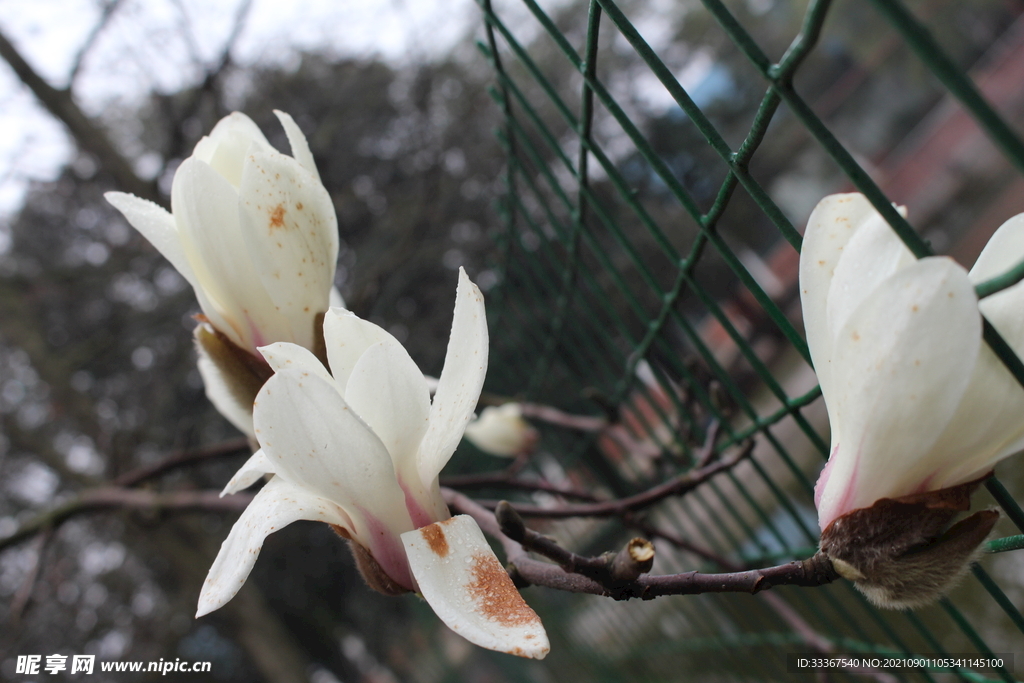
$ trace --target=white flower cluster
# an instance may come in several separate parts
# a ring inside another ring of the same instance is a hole
[[[526,657],[543,658],[550,646],[538,616],[525,604],[472,518],[451,515],[440,493],[437,477],[459,443],[474,412],[487,370],[488,334],[482,293],[460,269],[448,354],[432,401],[424,376],[402,345],[383,329],[346,311],[333,285],[338,246],[337,222],[330,197],[321,182],[305,138],[289,115],[277,112],[292,147],[292,157],[276,152],[250,118],[235,112],[221,121],[178,168],[172,186],[172,213],[130,194],[108,193],[107,198],[178,270],[194,289],[205,318],[196,334],[208,396],[227,418],[258,441],[260,448],[227,484],[224,493],[233,493],[270,477],[232,528],[210,570],[200,596],[197,617],[223,606],[245,582],[267,535],[297,520],[324,521],[349,540],[370,585],[387,593],[420,592],[448,626],[477,645]]]

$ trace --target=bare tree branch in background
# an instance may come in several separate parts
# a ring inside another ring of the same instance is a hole
[[[552,518],[620,516],[646,508],[669,497],[682,495],[694,489],[712,477],[733,467],[747,458],[753,450],[754,441],[747,441],[730,456],[682,474],[640,493],[622,499],[559,506],[550,508],[516,503],[514,507],[518,513],[528,516]],[[499,505],[497,501],[477,500],[482,506],[493,509]]]
[[[201,491],[185,490],[164,492],[108,486],[83,491],[70,501],[38,515],[19,527],[14,533],[0,540],[0,551],[35,534],[55,528],[72,517],[85,513],[108,509],[167,510],[193,510],[241,512],[251,499],[252,495],[244,494],[221,498],[217,491]]]
[[[503,502],[498,516],[465,496],[450,490],[444,490],[446,501],[461,512],[472,516],[486,533],[499,540],[506,554],[514,580],[524,585],[538,585],[562,591],[600,595],[618,600],[635,598],[650,599],[662,596],[723,592],[756,593],[782,584],[809,587],[826,585],[839,578],[828,558],[819,553],[809,559],[761,569],[705,575],[696,571],[670,575],[652,576],[639,575],[631,581],[615,575],[611,558],[579,556],[562,548],[553,540],[526,527],[510,505]],[[556,565],[531,558],[527,551],[532,551],[554,560]]]
[[[232,65],[231,53],[245,26],[252,4],[252,0],[242,0],[237,7],[234,17],[231,31],[224,43],[219,58],[207,66],[202,65],[196,52],[196,60],[205,72],[202,82],[197,86],[188,92],[184,105],[179,108],[177,112],[166,111],[171,106],[165,106],[165,114],[171,123],[169,127],[170,138],[165,157],[165,164],[185,153],[189,140],[186,140],[182,124],[199,112],[204,101],[211,101],[216,118],[220,118],[225,112],[219,92],[220,77]],[[187,17],[185,9],[177,3],[183,17]],[[164,100],[166,105],[172,105],[171,100]],[[191,36],[191,31],[184,30],[185,35]],[[190,39],[190,47],[194,48]]]
[[[7,61],[18,77],[35,95],[40,102],[50,113],[64,124],[81,149],[94,155],[102,168],[113,176],[120,189],[161,204],[165,203],[154,182],[144,180],[136,174],[131,164],[114,146],[109,138],[95,122],[83,112],[75,102],[70,89],[56,89],[44,80],[28,63],[4,34],[0,31],[0,57]]]
[[[200,448],[181,451],[169,455],[150,466],[140,468],[127,472],[116,478],[113,482],[116,486],[125,487],[135,486],[144,481],[177,468],[216,458],[231,456],[250,449],[250,443],[246,437],[240,437]]]
[[[116,11],[121,4],[121,0],[108,0],[102,7],[101,17],[90,32],[76,54],[73,61],[73,65],[68,77],[68,84],[67,89],[71,90],[84,62],[85,58],[95,43],[96,40],[105,28]]]

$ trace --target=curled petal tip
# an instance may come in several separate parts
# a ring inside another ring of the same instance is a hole
[[[475,521],[469,516],[461,515],[402,534],[402,538],[413,574],[425,599],[449,628],[478,646],[522,657],[540,659],[550,651],[549,640],[538,616],[525,602],[491,549]]]

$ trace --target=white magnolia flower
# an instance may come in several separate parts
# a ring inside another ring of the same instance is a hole
[[[800,288],[808,346],[828,410],[832,433],[831,455],[814,491],[823,532],[836,518],[882,499],[934,491],[977,479],[989,472],[999,460],[1024,448],[1024,391],[983,340],[980,310],[1019,355],[1024,355],[1024,282],[978,301],[973,285],[1005,272],[1024,259],[1024,214],[1011,218],[995,233],[969,274],[948,257],[916,258],[861,194],[832,195],[821,201],[809,219],[800,259]]]
[[[273,474],[233,527],[212,566],[200,595],[198,617],[228,602],[245,581],[268,534],[299,519],[325,521],[351,540],[368,582],[385,592],[419,591],[447,625],[477,645],[530,657],[543,657],[550,647],[537,615],[524,603],[471,517],[451,517],[439,491],[438,476],[461,439],[481,391],[487,364],[488,338],[482,294],[461,270],[454,316],[444,368],[432,404],[425,378],[402,345],[383,329],[342,309],[330,309],[323,325],[331,373],[307,349],[280,342],[260,349],[275,372],[258,394],[254,410],[255,431],[261,447],[225,487],[225,494],[244,489],[268,472]]]
[[[522,406],[516,402],[509,402],[499,406],[490,406],[484,409],[479,416],[470,422],[465,431],[465,438],[485,452],[502,457],[513,457],[531,449],[538,439],[538,433],[522,416]]]
[[[314,317],[328,309],[339,243],[333,203],[320,179],[304,135],[288,114],[276,112],[292,146],[292,157],[276,152],[252,120],[237,111],[222,119],[196,146],[192,155],[178,166],[172,185],[172,214],[144,199],[113,191],[104,195],[171,263],[192,286],[203,311],[213,326],[238,346],[255,354],[257,347],[278,341],[289,341],[311,349],[314,340]]]
[[[208,324],[237,347],[262,361],[256,347],[280,341],[292,342],[309,349],[315,347],[315,319],[331,305],[342,305],[333,284],[339,243],[336,218],[331,198],[321,182],[305,137],[288,113],[276,112],[290,141],[293,157],[276,152],[252,120],[237,111],[222,119],[177,169],[172,183],[171,213],[149,201],[121,192],[108,192],[105,196],[171,263],[192,286]],[[239,428],[251,434],[251,396],[235,387],[238,383],[200,340],[200,366],[212,402]]]

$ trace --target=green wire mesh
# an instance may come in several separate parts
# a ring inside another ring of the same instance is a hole
[[[777,61],[767,56],[742,14],[718,0],[706,0],[688,10],[737,50],[754,106],[731,116],[695,100],[629,18],[630,4],[604,0],[546,10],[532,0],[508,3],[499,11],[490,0],[479,0],[487,38],[477,45],[496,73],[492,96],[505,115],[498,136],[508,156],[496,285],[487,296],[493,344],[488,390],[583,414],[610,413],[651,457],[627,457],[604,435],[544,427],[544,446],[532,465],[548,477],[617,497],[634,493],[690,468],[712,422],[723,424],[722,450],[755,436],[758,445],[748,463],[713,479],[685,498],[665,502],[632,523],[664,529],[656,571],[720,570],[796,559],[814,553],[818,535],[812,485],[828,452],[827,420],[811,370],[795,295],[776,292],[729,225],[753,225],[761,254],[794,270],[801,232],[774,201],[761,176],[750,170],[761,148],[786,125],[802,128],[855,188],[865,195],[918,257],[934,253],[794,85],[835,9],[829,0],[806,3],[799,31]],[[769,595],[706,595],[628,604],[547,592],[539,603],[554,643],[548,673],[588,680],[817,680],[814,673],[787,673],[786,653],[818,651],[890,654],[1014,652],[1024,631],[1020,599],[1020,554],[1024,516],[1014,497],[1020,482],[991,480],[987,492],[1006,514],[990,552],[948,600],[914,614],[873,609],[846,581],[819,589],[776,589]],[[896,0],[873,0],[875,14],[972,118],[1016,171],[1024,172],[1024,144],[914,14]],[[615,80],[628,68],[628,77],[653,76],[679,109],[667,136],[701,160],[699,168],[688,168],[667,151],[663,131],[615,96]],[[578,519],[543,528],[580,553],[607,551],[636,530],[617,521]],[[892,681],[1015,681],[1009,668],[980,671],[957,669],[888,671]],[[1024,366],[987,323],[984,338],[1023,384]],[[984,297],[1021,280],[1023,266],[977,287]],[[863,680],[853,672],[833,671],[829,680]]]

